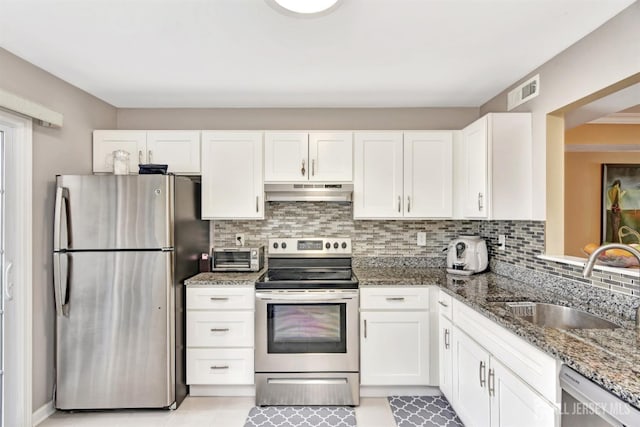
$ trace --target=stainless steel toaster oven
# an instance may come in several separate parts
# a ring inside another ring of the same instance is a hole
[[[243,247],[221,248],[214,248],[212,252],[212,271],[246,272],[257,271],[262,269],[264,265],[264,245],[257,247]]]

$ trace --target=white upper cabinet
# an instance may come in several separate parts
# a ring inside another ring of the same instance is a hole
[[[132,173],[137,173],[139,163],[146,163],[146,131],[128,130],[95,130],[93,133],[93,173],[109,173],[113,172],[113,152],[117,150],[123,150],[129,153],[129,171]]]
[[[265,132],[265,182],[296,182],[315,181],[348,182],[352,180],[352,132]]]
[[[265,132],[265,158],[264,163],[265,177],[265,181],[270,182],[304,181],[308,180],[309,171],[308,150],[308,133],[304,132]]]
[[[309,133],[309,160],[311,164],[311,172],[309,176],[309,181],[335,181],[340,182],[345,181],[350,182],[353,178],[352,168],[353,160],[353,136],[352,132],[333,132],[329,133]]]
[[[204,166],[202,173],[202,219],[264,219],[263,154],[263,145],[262,132],[230,132],[202,131],[202,162]]]
[[[404,216],[411,218],[448,218],[452,216],[452,205],[453,189],[452,185],[453,157],[453,135],[451,131],[429,131],[427,132],[405,132],[404,140]]]
[[[469,218],[505,220],[523,220],[532,218],[532,129],[530,113],[490,113],[463,129],[462,134],[462,154],[455,167],[461,168],[461,188],[456,189],[460,197],[463,217]]]
[[[488,186],[487,165],[488,161],[488,138],[487,133],[488,119],[485,115],[485,117],[471,124],[462,131],[463,136],[462,167],[464,179],[463,196],[463,216],[471,218],[486,218],[488,210],[487,208]]]
[[[374,133],[356,133],[354,151],[354,185],[353,202],[354,218],[358,219],[375,218],[397,218],[402,217],[403,207],[402,203],[403,195],[403,137],[402,132],[376,132]]]
[[[388,218],[448,218],[452,217],[453,141],[453,131],[421,131],[419,132],[389,132],[355,133],[354,180],[354,219]]]
[[[179,174],[199,174],[201,170],[200,165],[200,131],[189,131],[172,130],[168,131],[147,131],[147,154],[146,163],[164,164],[168,164],[168,172]]]
[[[139,164],[151,163],[162,164],[167,164],[169,172],[177,174],[190,175],[200,174],[200,131],[175,131],[171,130],[163,131],[129,130],[94,130],[93,135],[93,172],[97,173],[108,172],[113,172],[113,150],[123,150],[129,153],[129,173],[137,173]]]

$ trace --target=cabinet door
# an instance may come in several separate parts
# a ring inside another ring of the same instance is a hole
[[[428,312],[361,312],[361,385],[429,385],[429,327]]]
[[[452,377],[453,373],[452,368],[452,326],[451,321],[446,318],[441,314],[439,317],[439,336],[438,340],[439,344],[439,350],[438,354],[439,358],[439,386],[441,391],[447,399],[451,402],[453,397]]]
[[[265,159],[264,161],[265,181],[270,182],[303,181],[307,181],[310,171],[308,156],[308,133],[284,132],[265,132]]]
[[[462,164],[464,177],[463,188],[463,215],[468,218],[487,218],[489,210],[490,196],[488,189],[488,117],[486,116],[468,126],[462,131],[463,153],[463,159]]]
[[[350,132],[336,132],[332,133],[309,133],[309,156],[310,168],[309,181],[352,181],[353,177],[353,134]]]
[[[203,131],[202,154],[203,169],[202,174],[202,219],[264,219],[264,213],[263,158],[262,132],[213,132]]]
[[[452,217],[453,199],[453,133],[448,131],[430,132],[408,132],[404,134],[404,216],[414,218],[448,218]]]
[[[354,184],[353,205],[354,219],[381,218],[395,218],[402,217],[403,207],[403,137],[401,132],[379,132],[375,133],[355,133],[354,138]]]
[[[168,172],[179,174],[200,174],[200,131],[177,131],[170,130],[166,131],[147,131],[147,163],[164,164],[168,164]]]
[[[146,163],[146,131],[118,130],[95,130],[93,133],[93,172],[98,173],[102,172],[113,173],[113,151],[119,150],[123,150],[129,153],[129,169],[130,173],[138,173],[138,163]]]
[[[453,404],[455,410],[464,424],[470,427],[490,427],[490,405],[487,381],[489,366],[489,353],[459,329],[454,326],[453,339]]]
[[[559,414],[553,405],[533,390],[517,376],[496,360],[492,358],[488,381],[491,392],[491,427],[553,427],[559,425]]]

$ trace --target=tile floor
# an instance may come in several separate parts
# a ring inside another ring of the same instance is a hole
[[[38,426],[40,427],[167,427],[244,427],[249,410],[254,406],[254,397],[187,397],[176,411],[157,410],[116,411],[71,413],[57,412]],[[361,398],[361,405],[355,409],[357,425],[361,427],[397,427],[395,422],[386,396],[378,398]]]

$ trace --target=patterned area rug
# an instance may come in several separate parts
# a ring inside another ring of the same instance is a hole
[[[267,407],[255,407],[250,410],[244,427],[356,427],[355,410],[351,407],[286,407],[271,406]]]
[[[444,396],[391,396],[388,397],[394,418],[398,427],[463,427],[462,423],[447,400]]]

